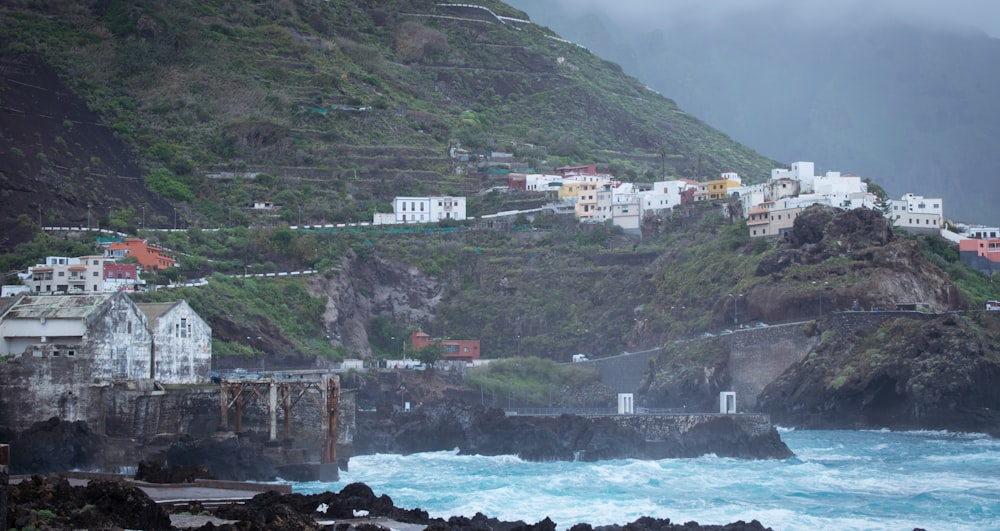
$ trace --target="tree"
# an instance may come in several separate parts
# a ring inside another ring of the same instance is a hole
[[[881,186],[873,182],[869,177],[864,180],[868,188],[868,191],[876,196],[876,210],[882,213],[883,217],[888,220],[892,224],[894,224],[894,220],[891,201],[888,195]]]
[[[432,368],[434,364],[443,357],[445,353],[445,349],[439,340],[416,350],[414,357],[429,368]]]

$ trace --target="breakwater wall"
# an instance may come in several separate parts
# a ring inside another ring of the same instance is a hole
[[[665,415],[618,415],[611,417],[615,423],[623,427],[635,430],[647,440],[653,442],[670,440],[682,436],[698,426],[723,420],[750,437],[762,436],[768,434],[773,428],[770,421],[770,416],[765,414],[707,414]]]

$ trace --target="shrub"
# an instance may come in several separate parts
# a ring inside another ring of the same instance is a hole
[[[165,168],[156,168],[149,173],[145,178],[146,187],[151,191],[167,198],[186,201],[190,201],[194,199],[194,195],[187,185],[177,179],[173,172]]]

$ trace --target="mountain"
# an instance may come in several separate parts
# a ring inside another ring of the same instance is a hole
[[[489,186],[489,179],[448,156],[456,144],[478,152],[510,151],[526,166],[542,168],[592,161],[625,180],[650,180],[665,175],[703,178],[729,169],[760,180],[775,163],[708,126],[606,60],[527,20],[527,15],[495,0],[472,8],[420,0],[369,2],[360,0],[251,2],[182,0],[174,2],[98,0],[87,2],[11,2],[0,11],[1,120],[0,175],[5,182],[0,219],[8,227],[0,251],[26,240],[36,224],[110,227],[114,229],[211,227],[259,223],[244,208],[254,200],[270,200],[282,205],[281,220],[293,224],[367,220],[376,211],[388,211],[392,196],[437,193],[468,194]]]
[[[663,5],[647,6],[642,17],[627,18],[622,13],[640,2],[610,8],[610,4],[513,0],[509,3],[527,11],[534,19],[600,55],[621,64],[624,71],[675,99],[683,108],[762,153],[782,161],[811,160],[824,170],[849,172],[874,179],[896,198],[909,191],[929,197],[943,197],[948,218],[997,226],[1000,222],[993,168],[1000,166],[1000,152],[993,147],[1000,132],[1000,41],[980,31],[919,20],[908,13],[884,14],[874,7],[851,13],[848,4],[822,7],[829,13],[803,14],[816,6],[807,7],[791,2],[744,2],[702,17]]]

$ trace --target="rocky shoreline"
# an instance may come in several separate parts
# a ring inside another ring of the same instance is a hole
[[[306,495],[297,493],[283,494],[273,491],[263,492],[242,503],[228,503],[212,508],[203,501],[192,500],[168,513],[166,506],[155,502],[140,488],[122,481],[92,480],[83,485],[73,485],[63,475],[35,476],[10,485],[5,526],[10,529],[141,529],[149,531],[181,529],[251,531],[278,530],[299,530],[374,531],[382,530],[487,531],[555,531],[558,524],[571,531],[660,531],[687,530],[763,531],[769,529],[756,520],[749,522],[740,521],[722,525],[702,525],[696,522],[674,523],[669,520],[643,517],[625,525],[595,526],[577,522],[570,527],[547,518],[535,523],[501,521],[479,513],[470,517],[431,518],[425,510],[396,507],[388,494],[376,495],[368,485],[360,483],[349,484],[340,491]]]

